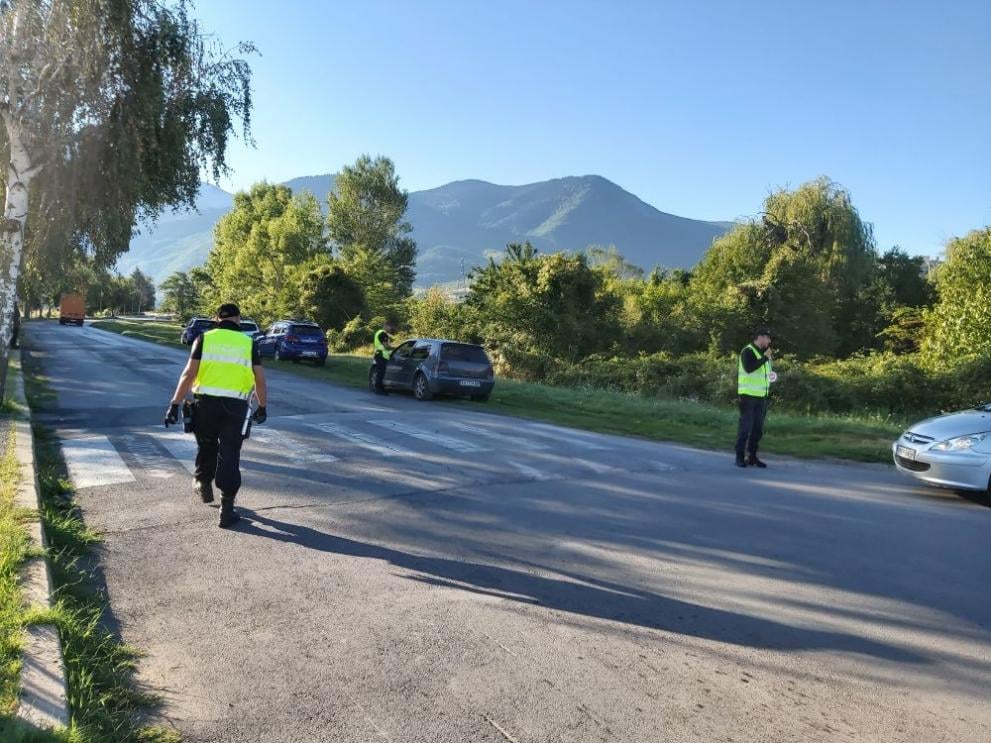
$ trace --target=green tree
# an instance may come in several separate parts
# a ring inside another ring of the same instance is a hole
[[[315,198],[307,192],[294,196],[288,186],[259,183],[249,191],[235,194],[233,209],[219,221],[215,228],[215,243],[204,268],[213,285],[209,298],[215,303],[228,301],[237,302],[244,314],[266,324],[285,314],[292,314],[298,310],[298,294],[301,266],[318,257],[329,255],[322,213]]]
[[[135,268],[130,277],[130,281],[133,289],[135,310],[139,313],[155,307],[156,292],[154,284],[139,268]]]
[[[187,2],[158,0],[3,0],[0,4],[0,91],[0,155],[6,193],[0,240],[0,364],[5,370],[10,326],[9,313],[24,260],[25,241],[40,250],[87,253],[105,267],[127,248],[136,220],[150,220],[165,205],[193,204],[204,170],[218,176],[225,171],[227,143],[238,119],[248,124],[251,101],[248,64],[213,45],[188,13]]]
[[[974,356],[991,356],[991,226],[951,241],[946,250],[946,260],[935,273],[939,300],[925,316],[926,332],[923,344],[923,359],[945,361]]]
[[[183,322],[188,321],[198,310],[201,300],[200,293],[197,285],[188,273],[182,272],[175,272],[162,282],[161,289],[163,293],[162,310],[172,313]]]
[[[416,243],[411,237],[412,228],[405,218],[408,202],[407,191],[400,189],[393,163],[387,158],[362,156],[351,166],[345,166],[337,177],[335,189],[329,196],[328,226],[330,239],[337,249],[344,268],[362,287],[369,313],[373,316],[394,315],[401,311],[404,300],[411,295],[415,275]]]
[[[307,267],[299,285],[299,298],[304,314],[318,323],[322,328],[338,330],[357,317],[361,316],[365,309],[364,295],[361,287],[344,269],[338,262],[325,259]]]

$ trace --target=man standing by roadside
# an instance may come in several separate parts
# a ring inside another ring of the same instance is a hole
[[[740,414],[736,447],[736,466],[743,468],[749,466],[766,468],[766,464],[757,457],[759,443],[763,434],[763,426],[766,415],[770,384],[775,379],[772,369],[771,332],[766,329],[760,329],[755,335],[754,341],[743,349],[738,360],[738,387]]]
[[[252,393],[257,397],[259,405],[250,419],[260,425],[267,419],[267,391],[263,368],[253,340],[240,331],[240,310],[235,304],[223,304],[217,312],[218,326],[197,338],[166,414],[165,425],[176,424],[179,419],[181,404],[191,389],[195,397],[193,420],[198,449],[195,464],[194,491],[205,504],[214,501],[213,484],[214,480],[221,492],[220,528],[228,528],[240,518],[234,509],[234,501],[241,484],[239,464],[244,428],[247,424]]]
[[[384,384],[387,362],[392,353],[391,336],[395,331],[394,325],[388,321],[384,323],[384,327],[375,333],[374,338],[375,390],[376,394],[384,395],[388,394]]]

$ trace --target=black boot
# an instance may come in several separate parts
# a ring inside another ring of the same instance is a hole
[[[196,495],[198,495],[203,503],[212,503],[214,500],[214,494],[211,482],[207,481],[193,480],[193,490]]]
[[[235,497],[222,494],[221,499],[221,505],[219,523],[219,528],[229,528],[239,521],[240,517],[234,508],[234,503]]]
[[[736,453],[736,459],[735,464],[737,467],[744,468],[748,465],[744,458],[744,454],[740,453]]]
[[[767,468],[767,465],[757,457],[756,453],[750,454],[747,460],[747,465],[755,467],[762,469]]]

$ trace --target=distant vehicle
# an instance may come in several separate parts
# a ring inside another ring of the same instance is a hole
[[[892,445],[893,458],[897,469],[927,484],[948,489],[989,492],[991,488],[991,402],[972,409],[927,419],[911,426]]]
[[[294,364],[304,360],[312,360],[316,366],[324,366],[328,355],[328,347],[324,333],[317,323],[298,320],[280,320],[269,327],[256,341],[259,355],[272,357],[277,361],[291,360]]]
[[[84,325],[85,313],[85,300],[83,296],[79,294],[62,294],[60,302],[59,324],[63,325],[71,323],[80,326]]]
[[[255,321],[248,319],[242,319],[240,322],[240,329],[242,333],[254,339],[261,333],[260,329]]]
[[[209,330],[213,329],[217,326],[217,322],[212,319],[204,317],[193,317],[182,330],[180,338],[181,343],[185,345],[191,345],[201,335]]]
[[[494,369],[482,346],[439,339],[414,339],[406,341],[395,348],[386,366],[384,386],[392,390],[410,390],[418,400],[429,400],[436,395],[469,396],[472,400],[488,401],[494,387]],[[369,386],[374,392],[376,379],[374,362],[369,369]]]

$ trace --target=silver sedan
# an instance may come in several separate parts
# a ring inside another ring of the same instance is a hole
[[[894,462],[898,470],[928,484],[940,487],[965,490],[988,491],[991,484],[991,403],[974,409],[927,419],[912,426],[892,445]]]

